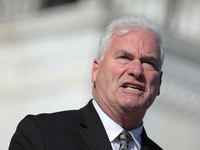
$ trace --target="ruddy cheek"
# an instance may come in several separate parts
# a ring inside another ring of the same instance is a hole
[[[145,73],[146,81],[149,82],[150,86],[151,84],[155,86],[155,84],[156,86],[159,81],[159,78],[158,73],[148,72]]]

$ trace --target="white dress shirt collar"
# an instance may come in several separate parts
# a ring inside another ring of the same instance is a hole
[[[111,119],[100,107],[93,98],[93,101],[92,101],[95,108],[102,122],[108,136],[110,142],[113,142],[118,135],[124,130],[121,126]],[[137,146],[140,150],[141,144],[141,135],[143,127],[143,122],[142,125],[139,127],[133,130],[129,131],[129,132],[132,136],[132,137],[135,141],[137,145]]]

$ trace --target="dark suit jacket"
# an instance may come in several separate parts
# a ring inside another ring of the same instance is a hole
[[[10,145],[9,150],[112,150],[112,148],[102,123],[91,101],[87,105],[79,110],[74,110],[61,112],[50,114],[41,114],[36,116],[30,115],[26,116],[19,124],[15,133],[12,138]],[[143,129],[142,138],[142,150],[161,150],[161,148],[148,138],[144,130]]]

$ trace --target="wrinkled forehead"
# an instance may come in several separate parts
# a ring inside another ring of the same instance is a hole
[[[132,55],[138,55],[150,57],[150,56],[155,58],[157,60],[158,64],[161,64],[161,52],[159,42],[152,34],[151,32],[147,32],[143,30],[138,30],[136,31],[128,32],[128,33],[121,35],[123,34],[117,34],[117,31],[112,37],[112,38],[109,49],[108,49],[107,53],[111,51],[113,52],[111,53],[115,53],[115,51],[120,50],[126,50],[126,53],[132,53]],[[117,48],[116,46],[117,44]],[[121,46],[122,45],[124,46]]]
[[[117,42],[119,42],[119,40],[125,40],[129,42],[131,46],[138,48],[141,46],[145,48],[147,48],[146,49],[148,53],[152,53],[152,52],[160,54],[160,52],[159,39],[156,38],[153,33],[147,30],[141,29],[136,29],[138,30],[134,30],[124,33],[123,35],[120,31],[113,34],[110,43],[110,47],[114,45]],[[108,51],[110,49],[109,47]],[[125,37],[127,38],[124,38]],[[132,43],[134,44],[131,44]]]

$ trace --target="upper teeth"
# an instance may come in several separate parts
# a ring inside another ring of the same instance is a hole
[[[125,83],[124,88],[131,90],[133,90],[137,91],[141,90],[141,87],[137,85],[127,84],[126,85]]]

